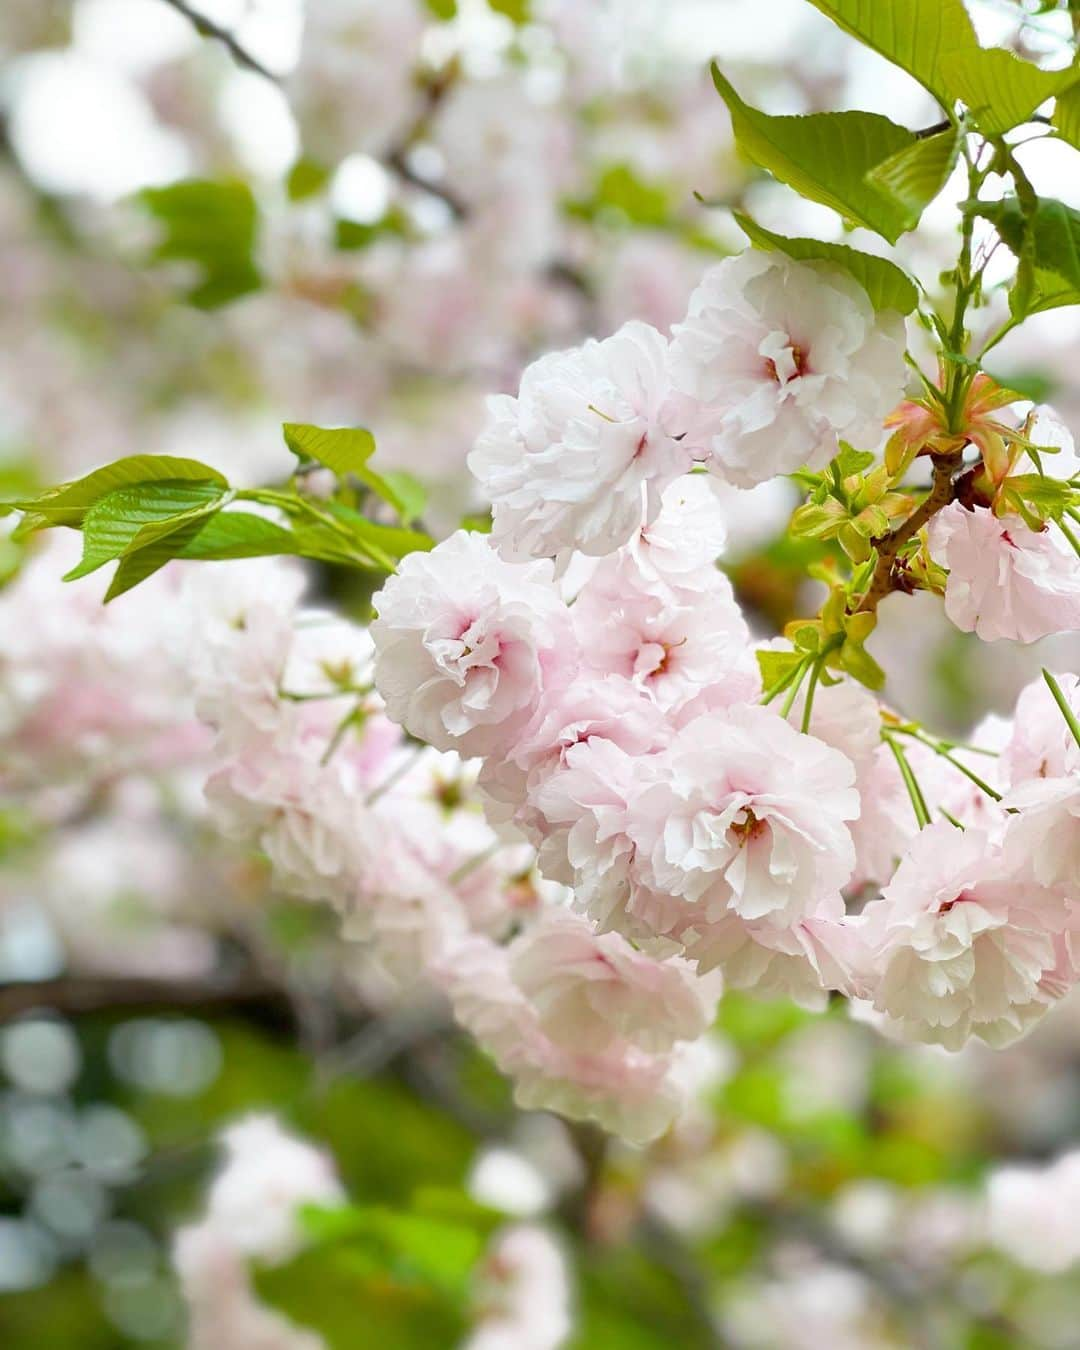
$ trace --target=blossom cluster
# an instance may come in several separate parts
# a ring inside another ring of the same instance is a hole
[[[821,1006],[831,990],[846,994],[900,1035],[957,1048],[973,1035],[997,1046],[1022,1035],[1077,979],[1079,750],[1047,685],[1024,693],[1014,725],[990,725],[983,774],[847,678],[775,706],[763,688],[749,628],[720,569],[724,522],[712,484],[745,488],[806,466],[821,470],[848,439],[875,447],[904,389],[904,331],[898,315],[875,313],[863,289],[833,267],[748,252],[709,271],[670,337],[632,321],[608,339],[542,358],[525,372],[518,397],[496,396],[469,463],[494,504],[491,536],[458,531],[429,554],[410,555],[376,598],[374,681],[391,718],[421,742],[481,760],[477,783],[494,826],[515,828],[535,847],[542,876],[571,888],[574,910],[589,921],[570,938],[528,936],[455,960],[450,992],[458,1014],[516,1080],[523,1101],[566,1109],[546,1069],[540,1095],[532,1079],[553,1045],[610,1046],[612,1033],[640,1053],[695,1035],[692,1001],[679,982],[700,986],[717,969],[729,985]],[[942,513],[931,544],[950,568],[945,606],[962,628],[999,618],[992,635],[1027,639],[1052,608],[1055,631],[1072,623],[1063,598],[1080,583],[1076,560],[983,505],[958,502]],[[564,989],[556,967],[579,947],[605,972],[590,995]],[[906,780],[914,773],[938,820],[913,819]],[[994,535],[966,551],[955,544],[970,515]],[[1057,688],[1076,708],[1077,680],[1062,676]],[[582,1066],[575,1074],[575,1097],[593,1081]],[[635,1112],[644,1134],[660,1128]],[[621,941],[622,960],[601,944]]]

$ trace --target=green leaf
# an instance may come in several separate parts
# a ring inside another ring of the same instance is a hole
[[[299,542],[290,531],[263,517],[239,510],[223,510],[210,517],[185,545],[179,557],[193,560],[227,560],[263,556],[298,554],[300,550]]]
[[[964,104],[981,130],[995,137],[1028,120],[1040,105],[1074,83],[1080,72],[1074,68],[1049,72],[1000,48],[982,49],[962,0],[809,0],[845,30],[905,70],[950,110],[957,101]]]
[[[473,1267],[481,1253],[482,1242],[473,1225],[428,1214],[396,1210],[379,1206],[346,1206],[332,1208],[304,1207],[300,1213],[305,1230],[319,1243],[358,1240],[371,1248],[387,1265],[400,1273],[423,1279],[450,1295],[464,1296]]]
[[[493,11],[509,18],[514,24],[519,26],[529,22],[531,15],[531,0],[488,0],[489,8]]]
[[[758,650],[756,654],[762,678],[763,689],[769,690],[801,664],[803,659],[802,655],[793,651],[778,650]]]
[[[735,212],[734,217],[740,227],[755,246],[784,253],[795,260],[828,262],[843,268],[866,292],[875,309],[908,313],[917,306],[918,294],[915,285],[900,268],[888,260],[856,250],[845,245],[826,243],[814,239],[785,237],[769,231],[741,212]]]
[[[371,521],[360,513],[341,503],[330,501],[324,505],[337,519],[349,525],[360,545],[374,545],[379,552],[398,558],[415,551],[430,551],[434,546],[434,540],[425,533],[408,529],[385,525]]]
[[[839,665],[851,676],[872,690],[879,690],[884,686],[886,678],[885,673],[880,666],[861,644],[847,639],[839,650]]]
[[[253,1272],[260,1298],[299,1324],[319,1331],[331,1350],[352,1350],[357,1344],[357,1314],[361,1309],[370,1326],[377,1327],[379,1350],[459,1344],[472,1274],[483,1247],[482,1227],[426,1214],[375,1207],[343,1206],[335,1209],[304,1208],[299,1217],[314,1244],[286,1265]]]
[[[1024,210],[1018,198],[1014,196],[995,202],[970,202],[965,209],[991,222],[1009,248],[1019,256],[1025,244],[1025,236],[1033,250],[1033,259],[1036,273],[1047,272],[1054,274],[1074,289],[1080,289],[1080,213],[1055,199],[1039,198],[1033,215],[1027,223],[1030,234],[1026,236]]]
[[[92,472],[82,478],[50,489],[35,498],[15,503],[18,508],[40,519],[39,528],[58,526],[80,527],[89,508],[102,497],[120,487],[158,481],[187,480],[218,484],[223,489],[228,489],[228,482],[217,470],[196,460],[167,456],[137,455],[123,458]]]
[[[833,462],[835,468],[841,479],[847,478],[853,475],[860,474],[874,463],[876,457],[873,452],[857,450],[845,442],[841,442],[841,447]]]
[[[392,471],[384,475],[373,470],[368,463],[377,446],[371,432],[361,428],[325,429],[306,424],[285,424],[283,430],[287,445],[300,459],[312,459],[329,468],[340,477],[355,476],[377,495],[393,507],[405,525],[417,517],[426,503],[426,493],[417,480],[407,473]],[[356,520],[368,526],[366,519],[357,515]]]
[[[362,428],[320,428],[314,425],[285,423],[283,427],[284,438],[289,449],[300,458],[314,460],[329,468],[341,478],[351,474],[360,475],[376,448],[375,440],[370,431]]]
[[[949,107],[955,97],[950,68],[952,61],[978,46],[974,28],[961,0],[809,0],[813,5],[846,31],[912,75],[944,106]]]
[[[950,72],[956,95],[966,106],[979,129],[991,136],[1000,136],[1014,127],[1027,122],[1039,106],[1075,84],[1080,72],[1075,68],[1053,71],[1044,70],[1010,52],[997,48],[985,49],[977,47],[974,51],[965,53],[952,64]]]
[[[408,525],[422,514],[427,504],[427,491],[421,482],[406,471],[388,471],[381,475],[382,481],[391,495],[389,499],[398,512],[403,524]]]
[[[457,0],[426,0],[427,8],[434,17],[443,21],[448,21],[454,19],[457,13]]]
[[[162,480],[155,482],[116,489],[93,503],[83,519],[83,553],[80,563],[65,575],[65,580],[73,580],[88,575],[107,562],[155,542],[189,521],[206,515],[217,508],[226,491],[219,483],[182,480]]]
[[[644,180],[630,163],[618,162],[606,166],[600,173],[591,197],[568,202],[565,209],[571,216],[592,221],[613,214],[632,224],[645,228],[663,228],[671,223],[673,203],[669,188]]]
[[[335,246],[341,251],[355,251],[367,248],[377,240],[386,237],[409,238],[414,232],[408,216],[400,207],[393,205],[377,221],[363,222],[341,217],[335,220]]]
[[[174,528],[124,555],[120,560],[104,598],[105,602],[111,601],[135,586],[175,558],[183,556],[185,548],[207,522],[206,514],[197,512]]]
[[[295,1324],[318,1332],[329,1350],[354,1350],[367,1339],[364,1326],[374,1332],[378,1350],[419,1350],[461,1344],[466,1328],[462,1310],[437,1290],[415,1281],[388,1274],[365,1246],[344,1242],[310,1249],[283,1266],[253,1271],[253,1283],[259,1299]]]
[[[1035,268],[1027,294],[1023,296],[1015,286],[1010,293],[1010,309],[1014,317],[1022,318],[1032,314],[1068,305],[1080,303],[1080,289],[1072,285],[1056,273]]]
[[[254,196],[248,184],[238,181],[185,180],[165,187],[143,189],[138,199],[164,227],[163,237],[152,255],[160,261],[183,260],[199,265],[203,279],[186,295],[189,302],[201,308],[217,308],[261,286],[262,280],[254,261],[258,219]]]
[[[711,70],[716,88],[727,105],[738,145],[750,158],[805,197],[831,207],[848,220],[879,233],[892,243],[914,223],[909,210],[865,181],[871,169],[917,142],[913,134],[882,116],[861,112],[842,112],[773,117],[745,104],[714,63]]]
[[[1080,83],[1071,86],[1058,96],[1052,115],[1052,122],[1060,137],[1076,148],[1080,149]]]
[[[327,184],[331,175],[330,169],[318,161],[306,156],[302,156],[293,163],[286,180],[286,189],[289,200],[294,202],[308,199],[318,194]]]
[[[926,206],[944,189],[958,158],[963,138],[959,127],[951,127],[946,131],[920,139],[875,167],[868,173],[868,182],[877,189],[892,196],[918,220]]]

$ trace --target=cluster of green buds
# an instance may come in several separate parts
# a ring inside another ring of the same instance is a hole
[[[913,504],[908,496],[896,490],[899,477],[885,463],[871,469],[876,459],[873,453],[858,451],[845,444],[823,473],[801,472],[796,478],[808,491],[808,499],[793,514],[791,529],[795,535],[822,541],[835,540],[854,565],[863,564],[870,558],[874,540],[886,536],[895,520],[907,514]]]

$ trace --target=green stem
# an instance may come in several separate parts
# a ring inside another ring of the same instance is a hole
[[[821,661],[817,660],[812,664],[802,717],[801,730],[804,734],[808,734],[811,722],[812,711],[814,696],[821,672]]]
[[[790,688],[781,710],[781,715],[786,718],[790,712],[802,684],[808,668],[808,663],[804,660],[799,666],[797,675]]]
[[[884,738],[895,758],[910,799],[920,830],[930,824],[931,818],[922,792],[915,775],[902,749],[893,739],[891,735],[886,734]]]
[[[793,667],[765,692],[761,700],[763,706],[768,705],[798,677],[800,680],[805,668],[806,657],[799,664]]]
[[[1077,743],[1080,747],[1080,722],[1071,707],[1055,677],[1047,669],[1043,667],[1042,674],[1062,714],[1069,729]]]
[[[1056,522],[1058,526],[1078,557],[1080,557],[1080,540],[1070,527],[1066,525],[1064,519],[1058,519]]]
[[[1001,801],[1001,794],[982,779],[973,771],[953,756],[943,742],[938,741],[917,729],[908,730],[904,729],[899,733],[911,736],[943,758],[982,791],[996,801]]]

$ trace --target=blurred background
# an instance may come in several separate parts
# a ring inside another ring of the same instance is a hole
[[[1035,1209],[994,1212],[990,1178],[1006,1166],[1042,1167],[1073,1146],[1080,1131],[1080,1004],[1075,995],[1015,1049],[954,1054],[892,1045],[837,1006],[822,1014],[726,995],[692,1112],[645,1152],[513,1107],[506,1084],[435,1007],[372,1000],[362,949],[342,943],[331,911],[271,890],[267,862],[216,833],[201,794],[204,749],[169,654],[137,602],[100,614],[93,584],[61,589],[69,554],[51,538],[26,550],[1,533],[0,566],[0,1346],[87,1349],[184,1346],[188,1321],[170,1253],[176,1229],[199,1214],[226,1124],[265,1110],[329,1153],[353,1201],[410,1214],[425,1195],[449,1212],[539,1223],[562,1254],[574,1347],[1076,1347],[1080,1341],[1080,1180],[1022,1192]],[[746,99],[775,113],[863,107],[917,128],[938,120],[927,93],[796,0],[138,0],[6,0],[0,11],[0,497],[16,497],[127,453],[196,455],[243,483],[269,483],[291,472],[281,421],[370,426],[383,463],[428,485],[427,523],[439,534],[480,512],[463,464],[490,392],[512,391],[531,358],[640,317],[665,330],[710,262],[743,246],[732,206],[783,233],[841,238],[840,222],[740,161],[706,67],[715,56]],[[448,1282],[417,1258],[415,1232],[356,1272],[283,1277],[272,1299],[298,1316],[320,1302],[320,1341],[264,1344],[452,1348],[484,1317],[474,1272]],[[961,732],[1012,701],[1043,664],[1076,669],[1076,646],[976,647],[924,596],[888,600],[875,644],[896,704],[942,732]],[[727,567],[759,634],[775,632],[800,606],[805,551],[782,537],[795,498],[774,483],[732,501]],[[994,373],[1080,427],[1080,319],[1068,308],[1038,316],[996,350]],[[1064,1],[971,0],[979,37],[1055,67],[1072,60],[1075,16]],[[955,254],[956,189],[899,248],[931,289]],[[1070,152],[1040,139],[1023,152],[1035,187],[1080,207]],[[369,594],[355,578],[324,569],[309,589],[363,619]]]

